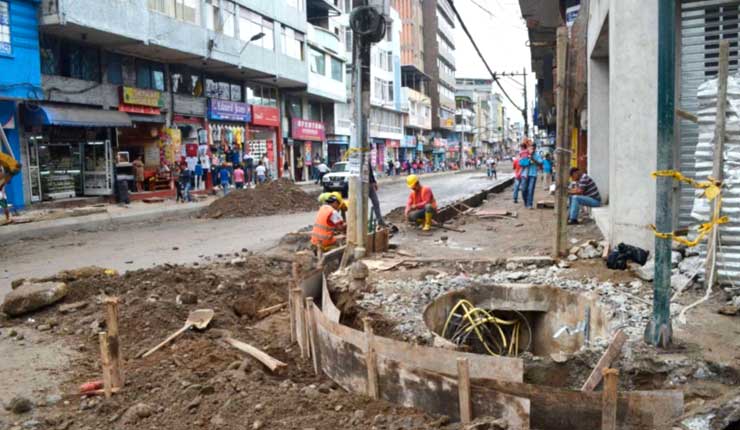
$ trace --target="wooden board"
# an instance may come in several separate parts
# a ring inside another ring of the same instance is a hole
[[[624,345],[627,339],[627,335],[620,329],[615,335],[604,353],[582,387],[581,391],[593,391],[598,386],[602,379],[602,371],[611,365],[612,362],[619,356]]]
[[[322,278],[322,289],[321,306],[321,310],[324,316],[330,321],[335,323],[339,323],[341,315],[341,311],[336,307],[331,298],[327,283],[325,275]]]

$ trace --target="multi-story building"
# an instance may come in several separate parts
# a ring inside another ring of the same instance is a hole
[[[427,0],[423,2],[424,42],[424,57],[425,71],[430,77],[429,87],[432,106],[432,121],[433,137],[437,139],[448,139],[454,131],[455,121],[455,62],[454,27],[455,18],[449,0]],[[432,148],[425,147],[425,152],[431,153]]]
[[[38,33],[38,0],[0,0],[0,125],[8,141],[13,158],[25,161],[21,147],[21,123],[18,108],[20,102],[42,99]],[[23,172],[15,176],[4,188],[9,203],[14,210],[25,206],[24,188],[26,190],[29,177],[27,167]],[[6,152],[7,148],[0,141],[0,152]]]
[[[496,146],[498,127],[497,122],[498,116],[498,109],[501,103],[500,95],[492,93],[493,85],[493,80],[486,79],[458,78],[456,82],[456,97],[458,106],[456,112],[456,132],[460,132],[461,121],[466,118],[460,110],[460,99],[469,100],[472,104],[473,117],[470,121],[470,130],[465,132],[472,133],[471,148],[464,153],[471,156],[493,155],[498,152]]]
[[[401,154],[399,150],[404,139],[404,113],[402,106],[400,49],[401,23],[397,10],[390,8],[391,23],[383,40],[373,45],[371,49],[370,80],[370,97],[371,107],[368,120],[371,153],[370,158],[372,164],[378,171],[382,171],[389,160],[398,160]],[[334,110],[336,114],[333,120],[338,140],[339,132],[351,132],[352,115],[349,100],[343,104],[335,103]],[[351,59],[352,45],[352,31],[349,27],[349,15],[343,14],[337,20],[340,27],[339,34],[344,34],[346,57]]]
[[[431,99],[429,95],[429,76],[424,73],[425,67],[423,6],[422,0],[394,0],[393,7],[398,11],[401,22],[401,69],[402,73],[401,90],[401,99],[402,109],[407,113],[404,126],[404,139],[401,143],[401,149],[399,155],[401,161],[415,159],[429,140],[432,123],[432,112]],[[437,152],[436,164],[440,163],[444,154],[444,149]]]

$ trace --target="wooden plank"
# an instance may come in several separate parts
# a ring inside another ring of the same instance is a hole
[[[319,352],[318,354],[316,335],[316,325],[313,317],[315,305],[312,297],[306,297],[306,314],[309,337],[309,342],[311,349],[311,355],[313,363],[314,371],[317,376],[319,375],[320,363]]]
[[[257,315],[258,318],[264,318],[283,309],[284,307],[288,306],[288,302],[285,302],[265,308],[258,310]]]
[[[295,323],[295,329],[296,333],[295,336],[300,349],[302,358],[307,358],[305,346],[306,346],[305,333],[305,315],[303,301],[302,290],[299,288],[294,288],[291,292]]]
[[[366,347],[365,352],[366,360],[367,376],[368,380],[367,385],[367,394],[371,399],[379,399],[377,359],[374,347],[374,335],[370,319],[366,317],[363,321],[364,332],[366,340]]]
[[[604,388],[602,396],[602,419],[601,430],[617,430],[617,391],[618,375],[619,373],[617,369],[607,368],[609,369],[603,369],[602,373],[604,378]]]
[[[627,335],[620,328],[615,335],[607,348],[597,363],[595,367],[581,388],[581,391],[593,391],[599,384],[602,378],[602,371],[610,366],[613,361],[619,356],[624,345],[627,339]]]
[[[341,313],[332,301],[325,276],[322,276],[322,292],[321,311],[326,317],[329,321],[336,323],[340,322]]]
[[[244,342],[231,338],[225,338],[224,341],[239,350],[246,353],[256,359],[273,372],[275,372],[287,367],[287,364],[274,358],[257,348]]]
[[[600,428],[602,412],[602,394],[597,392],[587,392],[513,382],[493,381],[489,379],[473,379],[471,383],[474,391],[479,389],[508,394],[513,396],[531,399],[531,428],[545,428],[549,430],[591,430]],[[621,430],[671,430],[673,422],[683,414],[683,392],[679,390],[663,390],[659,391],[643,391],[619,392],[617,398],[617,407],[619,412],[617,416],[617,428]]]
[[[460,418],[462,423],[465,424],[472,422],[472,414],[471,391],[470,383],[469,364],[467,358],[457,358],[458,376],[458,388],[459,398]]]
[[[494,209],[492,210],[480,210],[475,212],[475,213],[478,217],[493,216],[509,216],[511,215],[510,211],[509,211],[505,209]]]
[[[122,363],[122,359],[120,350],[119,331],[119,326],[118,322],[119,316],[119,303],[118,298],[111,297],[107,297],[104,301],[106,312],[106,317],[107,339],[111,364],[111,382],[113,388],[123,388]]]
[[[104,393],[106,398],[110,398],[112,394],[113,385],[112,387],[111,362],[107,332],[99,332],[99,339],[101,358],[101,363],[103,378]]]
[[[692,122],[696,124],[698,124],[698,116],[687,111],[680,109],[676,109],[676,115],[681,118]]]

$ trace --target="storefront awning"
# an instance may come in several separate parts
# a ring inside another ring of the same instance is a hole
[[[129,115],[123,112],[108,110],[75,107],[43,105],[33,107],[28,105],[24,105],[24,122],[28,125],[51,125],[77,127],[131,127],[132,123]]]
[[[148,115],[132,114],[128,114],[130,120],[133,122],[150,123],[164,124],[166,122],[165,117],[163,114],[158,115]]]

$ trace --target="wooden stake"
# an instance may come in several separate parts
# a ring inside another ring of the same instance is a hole
[[[602,378],[602,371],[610,366],[613,361],[619,356],[627,338],[626,334],[620,328],[614,337],[582,387],[580,391],[593,391],[599,384]]]
[[[285,302],[265,308],[258,310],[257,314],[257,318],[261,319],[273,314],[281,310],[289,304],[286,302]]]
[[[363,325],[367,344],[366,345],[366,363],[368,379],[368,383],[367,388],[369,397],[373,399],[379,399],[378,379],[377,358],[374,345],[374,335],[370,319],[366,317],[363,320]]]
[[[301,269],[300,263],[293,261],[292,266],[292,278],[291,282],[288,287],[288,304],[290,317],[290,321],[291,343],[295,342],[297,341],[296,332],[296,322],[295,315],[296,317],[295,308],[295,304],[293,301],[293,296],[292,292],[294,288],[299,288],[300,286],[299,278]]]
[[[302,296],[302,291],[299,287],[292,290],[293,303],[296,327],[295,328],[296,334],[295,334],[301,353],[301,358],[307,358],[306,350],[305,332],[305,315]]]
[[[718,181],[723,181],[723,158],[724,144],[726,137],[726,113],[729,59],[729,40],[723,40],[720,42],[719,65],[719,85],[717,99],[716,128],[715,131],[715,142],[713,154],[713,163],[712,178]],[[707,250],[705,266],[705,276],[707,287],[707,292],[711,291],[716,281],[716,266],[719,225],[715,225],[711,232],[707,242]],[[712,219],[715,213],[719,213],[721,209],[721,199],[716,197],[712,203],[712,210],[710,214],[710,219]]]
[[[568,198],[567,189],[569,166],[569,142],[567,102],[567,65],[568,31],[566,27],[562,26],[557,31],[557,65],[556,136],[557,150],[556,154],[557,180],[556,202],[555,206],[556,220],[556,225],[553,250],[553,257],[560,258],[567,250],[566,236],[567,220],[567,208]]]
[[[107,338],[111,363],[111,380],[113,388],[123,388],[123,382],[119,334],[118,320],[119,310],[119,302],[117,297],[107,297],[104,301],[106,312]]]
[[[273,372],[278,371],[287,367],[287,364],[280,361],[272,357],[266,353],[251,345],[232,338],[226,338],[225,341],[232,346],[248,354],[258,360]]]
[[[469,363],[467,358],[457,358],[458,380],[459,403],[461,423],[466,424],[472,422],[472,413],[471,390],[469,368]]]
[[[99,338],[101,357],[101,364],[103,376],[104,392],[106,398],[110,398],[112,394],[111,360],[109,346],[108,337],[106,332],[99,332]]]
[[[603,370],[604,383],[604,387],[602,399],[602,430],[617,430],[617,401],[618,397],[617,392],[618,377],[619,373],[617,369],[608,368]]]
[[[316,325],[313,315],[315,307],[313,297],[306,297],[306,309],[308,332],[308,337],[315,374],[318,376],[319,374],[320,363],[317,345],[316,332]]]

